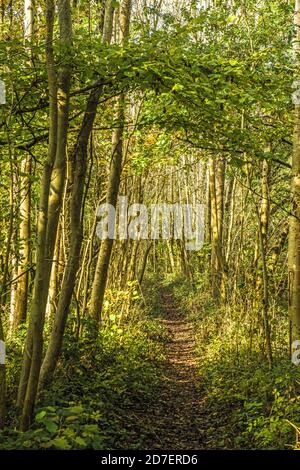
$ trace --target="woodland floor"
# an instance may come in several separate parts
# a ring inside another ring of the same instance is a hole
[[[143,436],[144,448],[148,449],[189,450],[205,449],[203,423],[205,412],[204,407],[201,403],[201,385],[196,372],[196,360],[193,324],[186,319],[183,313],[176,308],[170,292],[162,287],[161,294],[163,309],[160,321],[162,322],[170,337],[170,341],[166,344],[166,360],[163,372],[163,379],[153,403],[146,409],[139,410],[136,416],[136,426],[138,422],[140,432]]]

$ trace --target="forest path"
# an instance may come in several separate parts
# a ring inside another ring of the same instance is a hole
[[[162,384],[155,401],[155,405],[151,406],[146,417],[147,427],[151,432],[147,440],[147,447],[152,449],[185,450],[196,450],[204,448],[204,431],[201,425],[205,416],[205,411],[201,399],[200,385],[196,370],[195,341],[194,337],[193,324],[188,321],[182,312],[178,310],[174,304],[171,292],[162,287],[161,292],[163,311],[161,321],[169,333],[171,340],[166,346],[166,361]]]

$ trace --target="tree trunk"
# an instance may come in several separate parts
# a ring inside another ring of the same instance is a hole
[[[123,149],[123,139],[125,112],[125,96],[122,94],[117,98],[115,123],[116,127],[113,132],[112,143],[112,155],[108,185],[106,203],[116,207],[122,169]],[[107,238],[101,241],[100,250],[97,261],[89,308],[89,315],[98,323],[100,322],[103,303],[109,267],[113,244],[113,238]],[[122,46],[126,44],[129,33],[129,27],[131,8],[131,0],[123,0],[120,7],[120,13],[119,17],[120,27],[120,38]]]
[[[291,184],[292,206],[292,214],[289,219],[289,235],[288,258],[288,276],[289,288],[288,303],[290,323],[290,343],[300,339],[300,103],[295,103],[295,114],[294,137],[292,163],[292,180]],[[295,17],[296,35],[294,43],[294,47],[297,64],[299,64],[300,42],[300,0],[296,0],[295,7]]]
[[[261,197],[260,212],[257,208],[258,228],[258,233],[261,263],[261,272],[262,280],[257,284],[262,284],[262,305],[264,329],[266,342],[267,355],[269,367],[271,370],[273,362],[272,356],[271,333],[269,323],[269,287],[266,254],[268,229],[269,223],[269,210],[270,206],[269,197],[269,167],[268,163],[265,159],[262,164],[262,178],[261,182],[262,188]],[[260,277],[259,272],[257,277]]]
[[[70,246],[67,264],[64,274],[60,296],[48,347],[41,370],[40,383],[40,387],[51,378],[56,366],[59,355],[61,350],[66,323],[79,265],[82,241],[82,220],[84,207],[82,207],[84,191],[84,187],[87,163],[88,145],[94,122],[100,97],[102,92],[102,87],[99,87],[91,92],[87,105],[85,114],[73,153],[72,160],[74,167],[74,176],[71,193],[70,214]],[[111,36],[111,27],[113,15],[112,0],[108,1],[109,16],[105,14],[104,35],[104,42],[110,42]]]
[[[31,195],[31,183],[30,179],[31,171],[31,155],[24,157],[21,163],[20,190],[20,229],[19,236],[20,244],[19,261],[17,275],[18,279],[15,294],[15,308],[13,313],[12,328],[15,329],[26,320],[27,308],[28,291],[29,273],[28,268],[30,261],[30,217]],[[28,50],[32,60],[33,55],[31,44],[33,39],[34,29],[34,0],[24,0],[24,39],[25,45],[29,42]],[[28,66],[33,64],[31,59]]]
[[[72,27],[70,3],[66,0],[58,0],[58,10],[61,46],[68,58],[61,66],[58,75],[57,86],[56,81],[52,44],[53,40],[54,4],[52,0],[47,1],[47,37],[46,42],[50,108],[50,128],[48,160],[45,165],[42,184],[41,205],[38,224],[38,242],[34,293],[28,331],[27,335],[19,389],[18,404],[23,406],[21,422],[21,430],[27,430],[31,422],[36,396],[41,364],[43,345],[43,331],[51,268],[64,183],[66,163],[66,150],[69,108],[69,97],[71,74],[70,50],[72,38]],[[51,175],[53,160],[54,167]],[[51,187],[49,193],[50,181]]]
[[[223,217],[223,197],[222,193],[224,185],[223,184],[223,178],[218,169],[218,180],[216,173],[216,167],[217,163],[210,157],[209,166],[209,173],[211,209],[211,250],[212,248],[211,257],[212,279],[212,291],[213,297],[217,300],[221,299],[222,288],[223,268],[222,239],[221,239],[223,230],[222,225],[222,220],[218,219]]]
[[[30,264],[30,202],[31,185],[30,181],[31,167],[31,157],[29,156],[23,159],[21,169],[22,172],[20,198],[21,196],[20,215],[20,232],[19,236],[20,240],[20,249],[19,253],[20,259],[18,266],[17,276],[18,278],[15,295],[15,306],[13,314],[12,325],[13,330],[26,320],[27,306],[28,292],[29,272],[28,268]]]
[[[138,280],[139,285],[142,285],[147,265],[148,258],[151,248],[152,244],[150,242],[149,244],[146,248],[143,258],[141,267],[139,275]]]
[[[5,362],[4,358],[1,357],[1,348],[3,353],[5,353],[5,343],[3,327],[2,318],[2,313],[0,310],[0,429],[4,428],[5,423],[6,393],[6,377]]]

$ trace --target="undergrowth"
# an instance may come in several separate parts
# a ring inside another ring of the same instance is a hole
[[[164,359],[163,347],[168,335],[155,317],[160,304],[153,302],[147,304],[146,298],[155,298],[153,287],[150,282],[143,295],[137,294],[131,310],[126,318],[111,300],[103,326],[96,341],[83,333],[82,337],[76,338],[72,325],[74,319],[70,318],[68,330],[65,339],[62,355],[51,386],[41,394],[36,411],[34,422],[30,430],[24,433],[17,431],[17,419],[12,410],[16,395],[18,373],[21,361],[21,346],[25,332],[21,329],[15,342],[8,347],[8,416],[9,426],[0,433],[0,449],[98,449],[143,448],[143,436],[135,418],[135,411],[151,403],[160,380],[160,365]]]
[[[204,282],[194,285],[181,276],[169,276],[163,280],[156,277],[148,279],[142,293],[134,290],[134,301],[129,303],[130,309],[126,307],[126,291],[123,302],[120,292],[116,303],[114,292],[108,297],[103,325],[96,342],[84,332],[88,330],[83,320],[83,335],[77,338],[74,332],[74,318],[70,318],[62,355],[51,386],[41,394],[33,425],[27,433],[18,432],[16,414],[12,412],[16,394],[18,373],[21,361],[21,346],[24,340],[24,329],[20,329],[18,337],[8,349],[8,423],[10,427],[0,432],[0,449],[138,449],[143,447],[147,437],[147,429],[140,429],[139,418],[147,407],[152,407],[162,379],[161,374],[163,369],[165,344],[170,338],[159,321],[163,308],[158,286],[160,282],[172,292],[174,300],[178,307],[194,324],[200,386],[199,399],[203,404],[205,416],[199,418],[202,424],[205,449],[287,449],[298,448],[300,417],[300,368],[292,364],[288,358],[287,315],[285,308],[277,306],[275,314],[271,315],[272,341],[274,360],[274,367],[270,371],[266,358],[260,317],[255,318],[252,311],[248,311],[243,302],[237,302],[235,306],[219,306],[213,300]]]
[[[212,300],[208,287],[193,287],[184,277],[171,277],[165,281],[171,290],[178,305],[194,323],[198,361],[198,368],[202,390],[198,400],[204,400],[204,406],[207,412],[205,428],[206,448],[227,449],[288,449],[297,448],[298,444],[300,417],[300,368],[292,364],[288,357],[287,318],[287,311],[277,309],[276,314],[271,320],[274,361],[273,369],[269,370],[265,354],[263,336],[260,326],[260,318],[253,324],[253,312],[245,311],[241,302],[239,307],[220,307]]]

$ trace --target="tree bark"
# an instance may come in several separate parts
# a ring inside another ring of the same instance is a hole
[[[29,156],[23,159],[21,167],[22,174],[21,181],[21,188],[20,195],[21,199],[20,212],[20,231],[19,235],[20,241],[20,249],[19,253],[20,259],[18,266],[17,276],[18,278],[15,295],[15,303],[12,321],[12,328],[15,329],[22,323],[26,321],[27,307],[28,292],[29,272],[28,268],[30,264],[30,220],[31,204],[30,200],[31,188],[30,176],[31,172],[31,157]]]
[[[19,261],[17,273],[18,279],[15,294],[15,306],[12,320],[12,328],[15,329],[26,320],[28,292],[29,272],[28,268],[30,261],[30,223],[31,201],[31,183],[30,179],[31,171],[31,156],[27,155],[23,159],[21,163],[20,190],[20,225],[19,238],[20,242]],[[24,40],[25,44],[29,42],[28,52],[30,53],[31,59],[28,66],[31,66],[33,56],[32,45],[34,30],[34,0],[24,0]]]
[[[99,101],[102,91],[102,87],[99,87],[94,90],[90,94],[82,124],[72,156],[74,171],[71,193],[70,214],[70,246],[67,264],[63,277],[62,286],[57,309],[47,351],[42,365],[40,377],[40,388],[51,379],[56,366],[63,342],[63,338],[70,305],[78,271],[81,251],[82,237],[83,200],[88,151],[88,145],[97,111]],[[107,0],[107,6],[108,10],[105,15],[103,38],[104,43],[110,43],[112,31],[113,13],[112,0]]]
[[[262,164],[262,172],[261,187],[262,185],[260,210],[257,209],[258,227],[258,233],[261,262],[261,275],[262,279],[258,284],[259,289],[262,281],[262,304],[263,320],[266,343],[267,355],[269,367],[271,370],[273,363],[272,353],[271,334],[269,320],[269,285],[267,263],[266,255],[267,241],[269,222],[269,211],[270,207],[269,194],[269,167],[268,163],[265,159]],[[258,278],[260,278],[260,274],[258,272]]]
[[[209,182],[211,206],[211,258],[212,280],[212,292],[213,296],[216,300],[220,300],[222,292],[223,263],[222,244],[222,235],[223,229],[222,225],[223,211],[223,197],[222,192],[224,187],[222,175],[220,174],[220,170],[218,170],[218,179],[217,181],[216,167],[217,163],[210,157],[209,166]]]
[[[119,189],[122,168],[123,150],[123,138],[125,114],[125,96],[122,94],[117,98],[115,119],[116,127],[113,132],[112,141],[112,155],[108,185],[106,203],[116,207]],[[100,321],[109,267],[113,244],[113,238],[107,238],[102,241],[97,261],[89,308],[89,314],[98,324]],[[120,7],[119,24],[120,22],[120,40],[122,45],[126,44],[129,33],[129,28],[131,8],[131,0],[123,0]]]
[[[289,285],[288,290],[288,304],[290,323],[290,342],[300,339],[300,104],[295,104],[295,113],[294,136],[292,162],[292,179],[291,184],[292,206],[292,214],[289,219],[289,235],[288,258],[288,281]],[[296,0],[295,5],[295,15],[294,20],[296,28],[296,34],[294,42],[294,47],[297,65],[299,65],[300,41],[300,0]]]
[[[6,400],[6,376],[5,363],[0,363],[0,429],[4,428],[5,422]],[[0,310],[0,342],[2,342],[2,348],[5,348],[5,341],[3,328],[2,317],[2,313]]]
[[[48,160],[44,169],[41,199],[41,206],[38,224],[38,240],[36,273],[33,299],[28,332],[26,342],[21,378],[19,389],[18,404],[23,406],[20,428],[26,431],[31,423],[36,397],[42,357],[43,343],[43,331],[52,261],[64,183],[66,163],[66,151],[69,109],[69,101],[71,74],[71,58],[72,25],[70,4],[68,0],[58,0],[58,12],[61,46],[65,53],[56,81],[52,43],[53,39],[54,5],[52,0],[47,1],[47,63],[49,87],[50,111],[50,131]],[[51,173],[53,159],[55,164]]]

